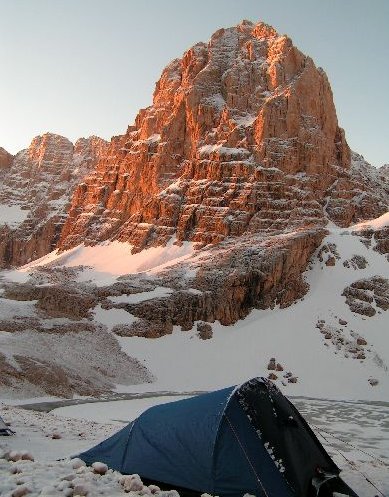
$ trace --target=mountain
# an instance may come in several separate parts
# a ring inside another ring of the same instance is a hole
[[[331,89],[324,71],[315,67],[313,61],[295,48],[288,37],[278,35],[274,29],[262,23],[244,22],[234,28],[217,30],[208,44],[200,42],[167,66],[156,86],[152,106],[139,112],[134,125],[129,127],[126,134],[112,139],[108,153],[102,157],[93,173],[77,187],[59,243],[61,249],[70,248],[80,243],[95,243],[109,238],[129,242],[139,249],[166,243],[174,234],[178,241],[189,240],[205,245],[245,234],[272,234],[294,231],[299,228],[324,226],[329,219],[343,227],[362,219],[375,218],[387,210],[387,198],[378,175],[374,184],[351,169],[350,150],[338,125]],[[370,167],[370,176],[376,172]]]
[[[379,399],[389,383],[384,327],[388,288],[387,270],[389,193],[386,168],[376,169],[348,147],[343,130],[338,125],[331,89],[324,71],[270,26],[244,21],[237,26],[217,31],[208,43],[199,43],[167,66],[156,86],[152,106],[140,111],[134,125],[108,143],[95,137],[72,144],[65,138],[49,134],[35,139],[29,149],[3,161],[0,202],[15,217],[0,229],[3,265],[28,265],[2,274],[2,343],[0,358],[4,392],[8,395],[97,394],[149,381],[164,389],[183,388],[185,382],[196,390],[241,380],[246,375],[268,374],[282,386],[300,394],[364,398]],[[56,380],[44,372],[55,367]],[[89,361],[81,360],[86,349]],[[104,360],[104,341],[108,359]]]
[[[67,139],[49,134],[34,139],[28,150],[20,152],[2,174],[2,203],[21,210],[18,220],[32,210],[17,234],[3,233],[2,264],[19,265],[46,254],[56,247],[66,249],[85,242],[91,244],[110,238],[131,243],[138,249],[166,243],[174,234],[178,241],[189,240],[200,244],[217,243],[231,236],[254,233],[274,234],[293,231],[299,228],[324,226],[328,219],[342,226],[378,216],[386,211],[388,192],[384,175],[359,159],[351,162],[351,154],[337,120],[331,89],[325,73],[295,47],[287,36],[281,36],[270,26],[243,21],[239,26],[217,31],[208,44],[200,42],[167,66],[156,86],[152,106],[139,112],[134,126],[129,126],[125,134],[113,138],[109,144],[95,137],[77,142],[74,148]]]

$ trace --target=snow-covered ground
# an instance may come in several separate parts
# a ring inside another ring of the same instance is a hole
[[[389,279],[389,266],[384,255],[366,247],[357,236],[351,234],[351,230],[333,229],[322,243],[335,245],[338,255],[334,266],[328,266],[314,255],[312,265],[305,275],[310,288],[306,296],[294,305],[284,309],[253,310],[247,318],[227,327],[213,323],[213,338],[203,341],[197,336],[196,325],[191,331],[183,332],[177,326],[172,334],[153,340],[140,337],[117,337],[123,351],[141,360],[157,379],[151,388],[155,390],[207,390],[241,382],[253,376],[267,375],[269,359],[273,357],[288,371],[298,378],[297,383],[286,383],[282,373],[278,374],[277,385],[288,394],[324,398],[357,400],[361,399],[387,400],[389,389],[389,335],[387,331],[389,327],[387,312],[378,308],[375,316],[369,317],[352,312],[346,303],[342,291],[349,285],[357,280],[378,275]],[[339,330],[344,339],[352,341],[353,333],[367,341],[364,360],[355,359],[343,349],[338,350],[316,327],[319,320],[325,320],[326,326]],[[121,309],[106,310],[98,308],[94,319],[111,326],[129,321],[129,314]],[[357,269],[343,266],[343,262],[350,259],[355,255],[363,256],[367,262],[366,269]],[[123,387],[118,384],[117,391],[139,391],[139,387]],[[378,380],[378,385],[372,386],[368,379]],[[144,387],[150,391],[150,384]],[[339,321],[347,323],[342,326]]]
[[[142,302],[149,299],[165,297],[172,293],[172,290],[165,287],[158,287],[151,291],[136,293],[136,294],[116,296],[114,297],[110,297],[109,300],[115,303],[128,303],[130,304]]]
[[[12,205],[0,204],[0,226],[6,224],[11,228],[15,228],[19,225],[24,221],[25,221],[30,211],[22,209],[20,205]]]
[[[137,418],[143,412],[150,407],[168,402],[172,402],[183,399],[188,398],[188,396],[180,396],[158,396],[147,398],[143,398],[128,400],[121,400],[110,402],[95,402],[57,408],[53,412],[54,414],[74,419],[88,420],[103,423],[127,423]]]
[[[91,468],[87,468],[78,460],[71,461],[70,457],[108,437],[121,427],[116,424],[102,424],[89,421],[68,419],[51,414],[29,411],[0,404],[0,410],[5,420],[10,423],[16,434],[10,437],[0,437],[0,493],[2,497],[43,496],[61,497],[82,496],[95,497],[100,496],[113,497],[126,495],[146,495],[147,489],[137,494],[125,493],[121,474],[115,471],[109,470],[102,476]],[[175,497],[173,493],[161,492],[160,497]]]
[[[387,212],[376,219],[364,221],[350,227],[349,230],[352,231],[360,231],[367,228],[370,228],[375,230],[385,228],[383,227],[389,226],[389,212]]]

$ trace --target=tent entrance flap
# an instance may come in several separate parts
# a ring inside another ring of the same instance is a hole
[[[15,432],[8,427],[8,426],[0,416],[0,436],[9,436],[15,434]]]

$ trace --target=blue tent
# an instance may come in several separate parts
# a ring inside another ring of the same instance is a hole
[[[95,447],[79,455],[88,465],[98,460],[125,474],[139,474],[144,480],[170,488],[180,489],[182,493],[191,491],[222,496],[243,496],[246,492],[256,496],[275,497],[300,497],[332,495],[331,491],[341,491],[346,495],[358,497],[339,477],[339,470],[296,409],[270,381],[257,377],[238,387],[232,387],[184,400],[172,402],[150,408],[123,429]]]

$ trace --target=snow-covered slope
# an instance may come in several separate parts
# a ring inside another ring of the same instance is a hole
[[[213,338],[204,341],[199,338],[196,329],[186,332],[176,329],[172,334],[153,340],[137,337],[119,339],[122,349],[133,354],[145,363],[158,379],[152,388],[177,390],[188,389],[210,389],[236,383],[253,376],[266,375],[270,372],[267,368],[272,357],[283,367],[284,371],[270,371],[277,376],[276,383],[289,394],[338,399],[379,399],[386,400],[389,389],[389,341],[387,312],[373,303],[375,314],[371,317],[351,311],[342,292],[354,282],[376,276],[389,278],[389,269],[385,256],[368,248],[349,230],[334,229],[324,240],[322,247],[332,247],[336,252],[334,266],[326,264],[319,250],[313,257],[311,268],[304,274],[310,288],[306,296],[294,305],[283,309],[254,310],[248,317],[227,328],[217,323],[213,324]],[[344,266],[345,261],[350,261],[357,255],[368,261],[364,270],[352,265]],[[289,372],[298,379],[296,383],[290,383],[284,375]],[[379,380],[373,387],[369,380]],[[324,322],[323,329],[317,327]]]
[[[365,229],[368,229],[379,230],[389,226],[389,211],[376,219],[364,221],[355,225],[351,226],[350,229],[359,232]]]
[[[47,496],[56,497],[76,495],[76,487],[88,492],[88,496],[118,497],[126,495],[133,497],[145,494],[145,490],[132,494],[126,493],[119,472],[109,470],[102,476],[81,464],[79,460],[69,461],[68,457],[89,448],[121,428],[125,422],[145,408],[170,399],[166,397],[109,403],[82,405],[59,409],[51,413],[37,412],[0,404],[0,411],[5,420],[16,433],[14,437],[0,437],[0,494],[7,497],[16,495],[11,492],[28,490],[29,497]],[[321,441],[342,471],[342,476],[361,497],[375,497],[378,491],[362,476],[366,475],[385,495],[389,490],[389,480],[387,476],[387,463],[389,455],[388,434],[386,427],[388,420],[388,407],[384,405],[321,401],[310,399],[293,399],[294,403],[311,425]],[[177,497],[176,492],[157,493],[157,497]],[[99,419],[101,422],[91,421],[84,418]],[[341,453],[351,462],[346,462]]]
[[[190,242],[184,242],[179,245],[174,244],[174,238],[165,246],[152,247],[136,253],[132,253],[133,245],[117,241],[103,243],[93,246],[80,245],[74,248],[61,252],[57,250],[18,269],[21,273],[28,273],[34,268],[51,264],[69,267],[86,266],[89,270],[85,268],[79,276],[80,281],[91,281],[99,286],[114,282],[118,276],[131,273],[154,272],[167,268],[193,255],[194,249],[194,244]]]
[[[321,245],[313,255],[304,276],[309,289],[305,296],[293,305],[285,308],[276,307],[263,310],[254,310],[245,318],[230,326],[223,326],[218,322],[212,323],[211,337],[203,341],[196,322],[191,330],[183,331],[175,325],[172,332],[153,340],[140,336],[125,336],[120,325],[133,326],[139,321],[134,309],[150,302],[169,302],[178,284],[174,278],[169,280],[172,288],[166,282],[166,274],[180,274],[179,285],[188,280],[187,286],[179,291],[195,295],[204,293],[189,285],[210,252],[205,249],[195,252],[190,244],[179,246],[170,244],[164,248],[152,248],[132,255],[128,247],[117,242],[93,247],[79,247],[63,254],[54,253],[18,271],[6,274],[7,278],[20,279],[20,273],[37,277],[37,271],[75,270],[67,278],[85,288],[95,288],[98,295],[109,295],[91,304],[87,323],[105,326],[110,338],[116,340],[125,353],[139,360],[151,373],[156,380],[151,384],[117,385],[116,390],[123,392],[157,390],[207,390],[240,382],[252,376],[269,375],[288,394],[325,398],[385,400],[389,389],[388,287],[389,271],[386,256],[375,250],[374,236],[368,242],[357,225],[346,230],[331,226]],[[8,360],[12,362],[12,349],[19,336],[1,333],[1,338]],[[386,215],[365,224],[380,231],[389,223]],[[0,302],[4,309],[17,303],[3,298]],[[137,273],[129,281],[124,274],[129,271]],[[111,286],[100,287],[110,279]],[[88,267],[73,267],[88,262]],[[113,258],[106,257],[112,249]],[[11,318],[15,311],[8,311]]]

